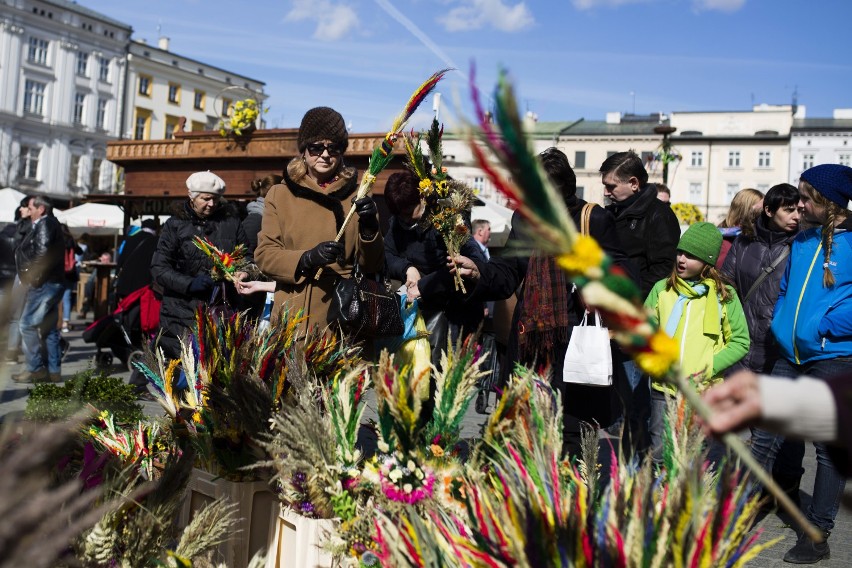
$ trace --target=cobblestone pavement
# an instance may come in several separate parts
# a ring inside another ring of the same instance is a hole
[[[759,542],[765,542],[777,537],[784,537],[783,541],[762,553],[748,565],[758,568],[765,568],[787,565],[781,560],[786,551],[795,544],[795,534],[782,518],[773,513],[766,516],[757,527],[762,531]],[[852,567],[852,508],[842,505],[830,540],[831,558],[818,563],[819,567],[844,568]],[[2,365],[0,372],[0,417],[24,412],[29,386],[13,383],[8,377],[21,371],[22,364]],[[74,320],[72,331],[64,336],[71,342],[71,348],[62,366],[62,374],[65,379],[91,366],[96,350],[94,346],[83,342],[81,335],[86,323]],[[808,445],[805,460],[806,473],[802,483],[802,500],[805,505],[810,499],[816,468],[815,454],[812,446]],[[487,417],[476,413],[472,405],[464,420],[462,438],[477,438]],[[107,369],[113,375],[128,379],[130,372],[116,359],[115,364]],[[159,415],[161,411],[157,403],[143,402],[148,414]],[[369,403],[365,418],[375,416],[374,404]],[[852,487],[847,487],[846,499],[852,506]]]

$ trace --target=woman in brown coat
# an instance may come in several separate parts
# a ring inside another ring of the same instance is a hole
[[[366,273],[382,271],[384,259],[383,239],[380,235],[376,204],[370,196],[354,201],[359,221],[348,225],[340,242],[334,242],[358,188],[357,170],[343,164],[343,155],[348,145],[348,133],[341,115],[329,107],[318,107],[308,111],[302,119],[298,136],[299,156],[290,161],[284,172],[283,183],[274,186],[267,195],[255,258],[259,269],[276,282],[275,303],[277,313],[285,303],[293,310],[303,308],[308,319],[305,329],[316,324],[325,327],[335,281],[339,275],[348,276],[357,262]],[[318,268],[323,268],[320,279],[314,278]]]

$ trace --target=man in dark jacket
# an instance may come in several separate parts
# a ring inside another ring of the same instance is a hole
[[[30,198],[28,208],[32,222],[32,228],[20,244],[15,255],[18,273],[22,281],[28,288],[19,327],[26,361],[26,371],[13,378],[17,382],[36,382],[48,380],[55,382],[61,381],[61,336],[57,326],[59,306],[64,287],[64,239],[59,222],[52,214],[52,205],[45,197]]]
[[[605,196],[612,202],[607,208],[615,217],[618,235],[626,253],[639,275],[642,295],[646,297],[656,282],[670,276],[674,267],[676,250],[680,235],[679,223],[676,216],[669,206],[658,199],[656,185],[648,183],[648,175],[639,156],[632,151],[615,153],[605,160],[600,168]]]
[[[167,221],[163,227],[151,268],[153,279],[163,290],[163,298],[160,316],[160,326],[163,331],[160,343],[167,357],[176,358],[180,356],[180,345],[178,340],[192,328],[196,309],[199,305],[211,302],[215,284],[210,274],[212,262],[194,243],[194,237],[199,236],[207,239],[222,251],[231,252],[237,245],[246,243],[246,236],[241,227],[239,216],[235,207],[224,200],[225,182],[218,176],[208,171],[192,174],[186,181],[190,199],[183,203],[181,209]],[[232,285],[227,282],[226,289],[232,299],[236,297]]]

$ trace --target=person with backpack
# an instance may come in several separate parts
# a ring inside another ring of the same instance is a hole
[[[64,253],[63,257],[64,273],[64,287],[61,306],[62,306],[62,325],[61,332],[66,333],[70,332],[71,301],[73,292],[77,286],[79,279],[79,268],[77,260],[78,255],[82,254],[82,249],[78,247],[67,225],[64,222],[61,226],[64,242]]]

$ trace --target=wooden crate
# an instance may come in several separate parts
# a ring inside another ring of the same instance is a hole
[[[231,538],[219,546],[219,553],[214,559],[219,562],[223,562],[231,568],[244,568],[257,551],[266,549],[274,534],[278,520],[279,502],[265,481],[243,482],[236,482],[218,478],[214,474],[195,468],[188,484],[179,520],[179,527],[185,527],[204,505],[223,497],[227,497],[230,503],[236,504],[239,521]]]
[[[333,559],[332,555],[320,546],[335,529],[335,521],[326,519],[310,519],[297,514],[287,507],[280,506],[273,537],[270,542],[267,554],[266,568],[331,568]]]

